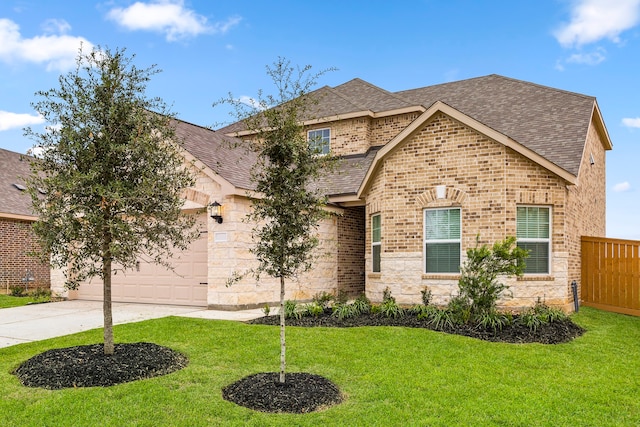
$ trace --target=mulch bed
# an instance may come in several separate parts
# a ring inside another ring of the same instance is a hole
[[[169,374],[183,368],[189,364],[186,356],[169,348],[150,343],[140,342],[141,343],[115,344],[113,355],[105,355],[103,344],[96,344],[49,350],[33,357],[21,364],[14,372],[23,385],[30,387],[39,387],[52,390],[59,389],[81,387],[102,387]]]
[[[279,373],[275,372],[261,373],[248,376],[223,388],[222,395],[224,399],[248,408],[264,412],[306,413],[324,409],[341,402],[342,396],[337,386],[327,379],[317,375],[306,373],[286,373],[284,383],[279,383]]]
[[[298,319],[292,318],[286,319],[286,326],[318,327],[351,327],[374,326],[395,326],[419,328],[423,328],[453,334],[461,335],[494,342],[558,344],[570,341],[584,333],[584,329],[573,323],[570,319],[541,325],[535,331],[523,325],[511,325],[496,330],[483,328],[477,325],[456,325],[452,328],[435,328],[427,321],[419,319],[414,315],[408,314],[395,318],[386,317],[380,314],[364,314],[354,317],[341,320],[331,314],[329,310],[317,316],[306,316]],[[280,320],[278,315],[262,317],[248,322],[252,324],[279,325]]]

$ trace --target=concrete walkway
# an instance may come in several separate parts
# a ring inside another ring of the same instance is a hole
[[[103,318],[102,301],[88,301],[73,300],[29,305],[20,307],[0,309],[0,348],[27,342],[36,341],[103,327]],[[203,308],[183,306],[125,303],[113,303],[112,309],[114,325],[141,321],[169,316],[178,316],[198,318],[245,321],[263,316],[262,310],[258,309],[242,311],[226,311],[208,310]]]

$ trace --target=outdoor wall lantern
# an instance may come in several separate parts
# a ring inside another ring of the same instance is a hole
[[[220,204],[216,201],[215,201],[209,205],[210,211],[210,215],[217,223],[221,224],[223,221],[222,213],[223,209],[222,210],[222,205]]]

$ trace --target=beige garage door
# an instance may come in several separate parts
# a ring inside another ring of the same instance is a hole
[[[174,258],[170,261],[176,271],[170,270],[162,266],[148,263],[141,258],[137,268],[132,271],[118,272],[112,276],[112,302],[128,302],[151,303],[197,306],[207,306],[207,236],[206,227],[201,227],[200,237],[187,250],[174,253]],[[81,284],[76,294],[78,299],[95,300],[102,300],[102,281],[98,278],[94,278],[90,282]]]

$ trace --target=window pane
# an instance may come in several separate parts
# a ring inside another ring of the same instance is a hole
[[[534,274],[549,274],[549,242],[517,242],[518,247],[529,251],[529,255],[525,260],[526,267],[524,272]]]
[[[516,238],[549,238],[549,208],[541,207],[517,207],[517,225]]]
[[[373,255],[372,260],[373,264],[372,269],[373,272],[379,272],[381,271],[380,266],[380,260],[381,246],[379,245],[374,245],[372,248],[372,253]]]
[[[427,240],[442,239],[460,239],[460,209],[447,209],[445,210],[426,210],[426,229],[425,231]]]
[[[455,273],[459,272],[460,258],[460,243],[427,243],[426,248],[426,273]]]
[[[372,240],[375,244],[375,242],[380,242],[381,240],[381,219],[380,215],[374,215],[372,218]]]
[[[322,129],[318,130],[312,130],[308,132],[308,139],[311,150],[312,149],[319,154],[328,154],[330,150],[330,129]]]

